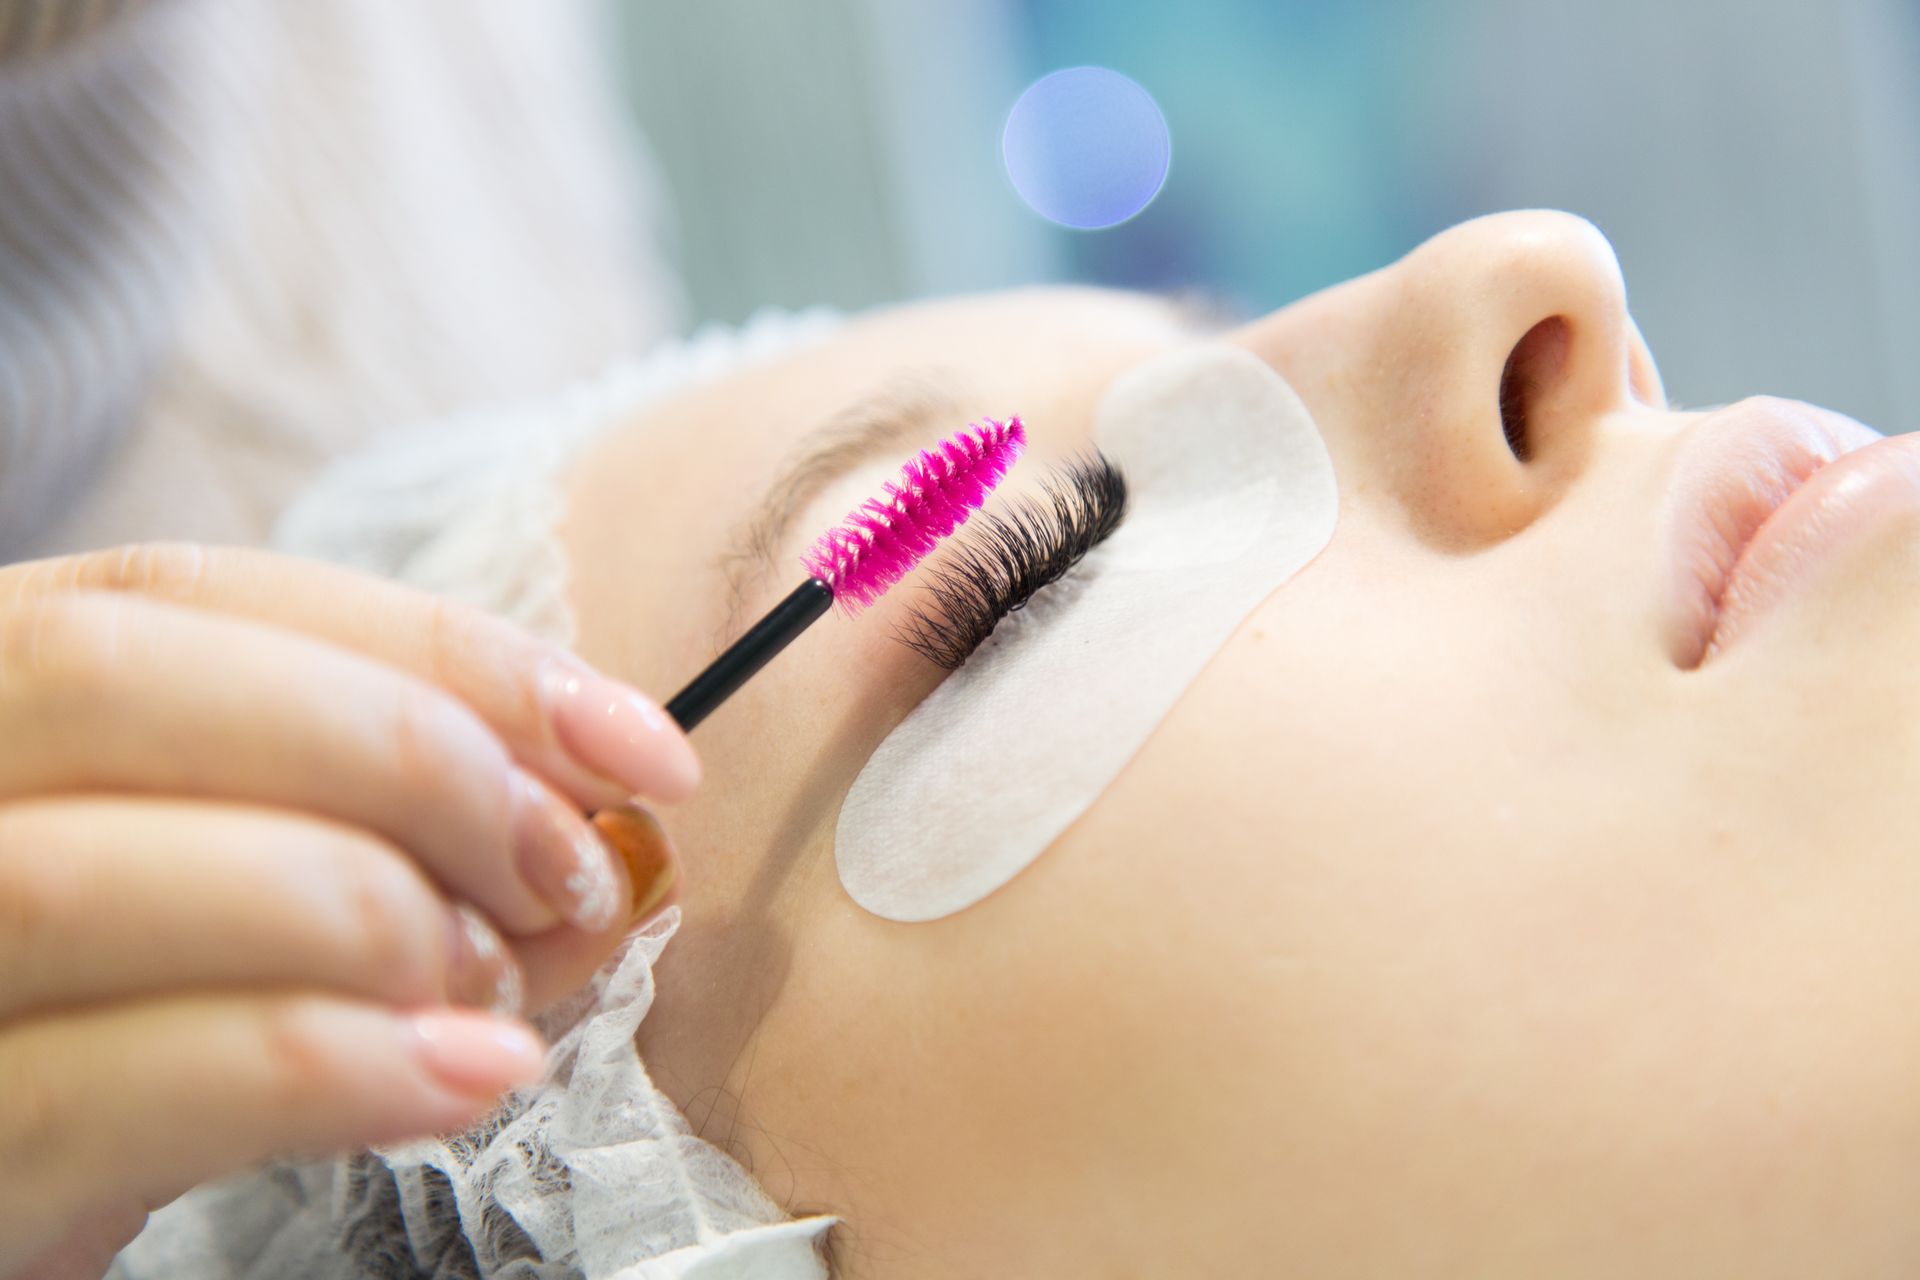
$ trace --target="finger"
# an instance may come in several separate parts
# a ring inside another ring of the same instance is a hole
[[[99,1280],[105,1276],[115,1257],[146,1225],[149,1211],[136,1201],[120,1201],[90,1211],[79,1221],[68,1227],[63,1238],[19,1269],[8,1273],[8,1280]]]
[[[123,1005],[21,1024],[0,1037],[0,1195],[11,1217],[39,1228],[8,1243],[14,1262],[56,1244],[68,1224],[99,1205],[146,1198],[272,1157],[342,1151],[465,1127],[485,1112],[505,1089],[539,1078],[545,1047],[525,1025],[466,1010],[430,1009],[412,1015],[312,995],[208,996]]]
[[[519,1013],[523,979],[506,944],[477,911],[447,903],[411,858],[368,833],[311,817],[262,809],[161,799],[61,799],[0,806],[0,1020],[26,1012],[196,988],[311,988],[399,1005],[453,1003]]]
[[[665,910],[676,898],[680,883],[678,858],[660,822],[641,806],[630,805],[601,811],[592,820],[608,843],[620,856],[629,905],[620,922],[598,935],[563,927],[512,942],[526,977],[526,1009],[533,1013],[586,984],[624,936]]]
[[[473,902],[510,933],[536,932],[562,919],[594,930],[604,926],[617,909],[610,858],[578,810],[512,762],[500,741],[466,706],[442,690],[402,672],[297,633],[125,595],[76,593],[50,596],[14,611],[0,627],[0,798],[82,791],[145,792],[232,799],[309,812],[377,832],[418,859],[452,899]]]
[[[0,613],[11,604],[78,589],[127,592],[302,632],[408,672],[442,688],[474,709],[521,761],[587,809],[612,805],[635,793],[670,801],[682,798],[698,783],[700,763],[685,736],[653,700],[591,669],[583,661],[481,611],[352,570],[253,550],[157,542],[0,568]]]

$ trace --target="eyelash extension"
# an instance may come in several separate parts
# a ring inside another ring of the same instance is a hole
[[[694,676],[664,707],[665,715],[690,732],[832,607],[850,616],[872,604],[973,515],[1024,451],[1027,435],[1017,414],[1004,421],[985,418],[911,458],[878,497],[870,498],[817,540],[800,559],[808,576]]]
[[[932,599],[929,607],[917,607],[895,637],[945,670],[956,670],[1006,615],[1025,606],[1035,593],[1063,576],[1121,524],[1127,510],[1127,485],[1123,474],[1109,458],[1095,450],[1091,457],[1075,458],[1057,467],[1042,485],[1042,496],[1015,501],[1005,514],[981,513],[929,569],[929,580],[922,588]]]

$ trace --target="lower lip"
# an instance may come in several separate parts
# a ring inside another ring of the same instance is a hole
[[[1719,618],[1706,652],[1709,659],[1731,644],[1771,610],[1817,578],[1826,567],[1844,559],[1859,544],[1899,521],[1920,519],[1920,435],[1891,437],[1841,457],[1818,471],[1761,524],[1736,563],[1721,603]]]

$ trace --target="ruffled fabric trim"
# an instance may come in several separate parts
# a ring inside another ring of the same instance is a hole
[[[572,1265],[588,1280],[667,1280],[740,1276],[763,1280],[814,1279],[827,1275],[817,1246],[835,1220],[826,1216],[790,1221],[736,1161],[692,1133],[685,1118],[653,1084],[635,1050],[634,1035],[654,1000],[653,966],[680,921],[676,908],[633,937],[573,1004],[591,1002],[583,1019],[571,1008],[555,1009],[539,1020],[543,1033],[573,1023],[552,1042],[547,1079],[534,1090],[515,1096],[477,1130],[449,1139],[427,1139],[373,1152],[398,1190],[402,1219],[430,1257],[445,1245],[451,1207],[481,1276],[543,1277],[576,1273],[551,1267]]]
[[[276,1167],[197,1189],[160,1212],[109,1273],[128,1280],[192,1277],[196,1280],[764,1280],[825,1280],[824,1241],[836,1218],[789,1219],[737,1162],[693,1133],[684,1116],[654,1086],[635,1050],[634,1035],[654,1000],[653,967],[681,919],[675,907],[634,935],[581,992],[535,1020],[552,1043],[543,1081],[511,1095],[484,1121],[464,1133],[409,1142],[329,1163]]]

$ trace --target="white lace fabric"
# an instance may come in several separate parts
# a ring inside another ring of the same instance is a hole
[[[680,922],[675,909],[629,938],[588,985],[534,1020],[551,1045],[541,1083],[516,1092],[475,1128],[321,1163],[277,1165],[199,1188],[158,1212],[109,1273],[120,1280],[654,1280],[816,1280],[827,1275],[821,1246],[834,1218],[790,1219],[730,1156],[700,1138],[647,1074],[633,1039],[654,998],[653,966]],[[598,434],[668,394],[815,340],[838,323],[833,312],[763,313],[738,330],[708,330],[554,397],[472,414],[390,440],[328,469],[281,519],[275,547],[367,569],[498,612],[558,642],[573,637],[565,558],[553,536],[564,467]]]

